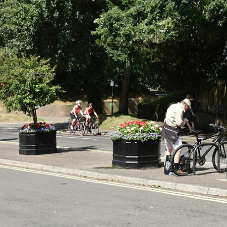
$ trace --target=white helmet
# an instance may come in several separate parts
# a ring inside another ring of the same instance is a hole
[[[78,100],[74,103],[79,104],[81,104],[81,102],[82,101]]]

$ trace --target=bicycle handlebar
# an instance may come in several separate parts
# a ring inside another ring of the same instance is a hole
[[[191,133],[193,133],[193,135],[198,136],[198,134],[202,132],[202,130],[191,130]]]
[[[227,131],[227,127],[226,129],[223,125],[209,124],[211,126],[214,128],[219,129],[217,130],[222,130]]]

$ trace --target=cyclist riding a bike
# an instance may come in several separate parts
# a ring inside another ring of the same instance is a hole
[[[73,108],[70,113],[70,118],[73,120],[71,126],[70,126],[72,130],[74,126],[79,113],[83,116],[83,114],[81,106],[81,102],[82,101],[78,100],[75,102],[76,104]]]
[[[93,114],[94,112],[94,114],[98,120],[98,116],[93,107],[92,103],[89,103],[87,108],[85,109],[84,114],[84,115],[86,119],[86,124],[91,120],[91,116],[90,116],[92,112]]]

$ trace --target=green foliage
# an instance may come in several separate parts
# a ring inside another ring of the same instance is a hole
[[[54,78],[54,68],[50,67],[49,60],[40,59],[40,57],[31,56],[28,58],[18,58],[11,54],[7,54],[2,51],[0,54],[0,71],[1,75],[0,80],[1,85],[0,94],[0,98],[6,107],[9,112],[14,110],[18,110],[33,117],[34,124],[37,122],[36,109],[39,106],[43,106],[51,103],[55,101],[57,97],[57,93],[62,91],[61,90],[60,86],[53,86],[52,82]]]
[[[107,84],[108,76],[106,62],[106,55],[103,49],[97,46],[94,41],[95,37],[90,34],[90,31],[95,29],[96,25],[93,22],[95,18],[99,16],[100,12],[105,8],[106,3],[102,0],[97,0],[93,1],[89,0],[52,0],[7,0],[0,4],[0,25],[1,29],[0,38],[0,45],[5,46],[11,49],[14,48],[18,57],[28,57],[31,55],[40,56],[41,58],[50,59],[51,66],[56,65],[56,70],[55,83],[67,89],[68,93],[73,93],[73,98],[86,90],[88,93],[91,86],[95,86],[101,89]]]
[[[97,43],[105,48],[109,56],[118,61],[125,61],[126,58],[131,55],[133,60],[133,86],[138,88],[137,84],[154,88],[159,87],[166,90],[179,90],[182,86],[187,87],[200,88],[202,84],[211,85],[218,79],[223,79],[223,75],[226,71],[226,61],[225,59],[227,51],[224,51],[226,47],[227,23],[226,24],[227,4],[225,0],[190,1],[186,0],[182,1],[146,0],[136,0],[132,1],[110,1],[108,12],[104,12],[99,18],[94,21],[99,25],[94,34],[99,36]]]
[[[107,79],[113,79],[119,83],[123,80],[126,63],[130,57],[133,69],[130,87],[134,89],[158,88],[166,90],[179,90],[182,86],[197,88],[214,84],[218,80],[226,80],[227,67],[226,63],[227,49],[226,45],[227,29],[227,2],[223,0],[185,0],[179,1],[171,0],[167,1],[163,0],[97,0],[93,1],[89,0],[6,0],[0,2],[0,45],[14,50],[18,57],[27,57],[33,55],[50,60],[51,66],[56,65],[56,75],[54,79],[56,84],[60,84],[75,96],[85,92],[93,96],[92,90],[96,87],[96,92],[102,91],[105,86],[109,86]]]
[[[160,140],[161,138],[161,130],[159,126],[154,124],[154,122],[131,121],[128,122],[124,124],[119,124],[118,129],[118,131],[116,131],[110,134],[110,136],[111,140],[116,141],[116,140],[133,141],[140,141],[144,142],[145,141],[156,140]]]
[[[190,91],[188,93],[185,89],[184,91],[176,91],[159,98],[159,99],[156,100],[152,102],[146,104],[149,104],[147,105],[158,106],[168,106],[174,103],[176,103],[181,101],[189,94],[191,94]]]
[[[208,21],[214,22],[215,23],[221,26],[225,23],[227,22],[227,2],[224,0],[217,0],[213,1],[209,1],[209,4],[206,5],[204,9],[204,14]]]
[[[38,12],[35,4],[28,4],[24,1],[11,0],[11,1],[7,0],[0,4],[0,18],[1,34],[1,38],[3,41],[3,45],[11,49],[14,49],[15,53],[17,53],[22,56],[25,56],[34,53],[35,45],[33,38],[35,34],[35,28],[39,20],[38,16]]]

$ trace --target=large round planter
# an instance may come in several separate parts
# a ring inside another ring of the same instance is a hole
[[[56,144],[56,131],[54,131],[52,132],[39,133],[31,134],[20,133],[19,136],[19,154],[26,155],[34,155],[45,154],[54,153],[57,151]]]
[[[151,140],[153,141],[140,142],[140,141],[136,142],[120,141],[113,141],[113,155],[112,166],[115,167],[128,168],[132,169],[147,168],[159,168],[160,166],[161,161],[160,154],[160,140]]]

